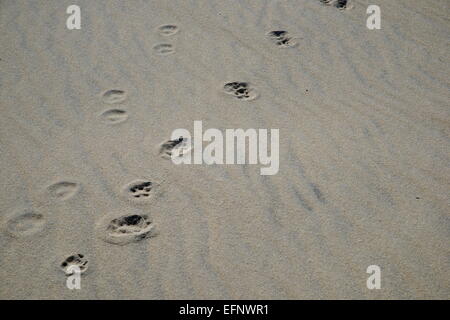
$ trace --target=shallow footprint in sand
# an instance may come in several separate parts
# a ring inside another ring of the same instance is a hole
[[[176,25],[166,24],[167,25],[162,25],[157,28],[158,33],[164,36],[170,36],[176,34],[179,30],[179,29]]]
[[[104,122],[105,122],[109,124],[116,124],[121,123],[127,120],[128,119],[128,115],[126,111],[121,109],[108,109],[101,113],[100,116]]]
[[[189,154],[191,150],[191,142],[188,138],[180,137],[177,139],[173,140],[169,140],[160,144],[159,147],[159,155],[163,158],[167,159],[171,159],[173,157],[181,157],[185,156]]]
[[[296,46],[299,44],[290,36],[289,36],[287,31],[279,30],[281,31],[271,31],[267,33],[267,36],[278,46],[282,48],[291,48]]]
[[[127,95],[125,91],[118,89],[112,89],[104,92],[102,96],[104,102],[110,104],[117,104],[123,102],[127,97]]]
[[[43,215],[32,210],[24,210],[22,211],[17,211],[7,219],[5,227],[8,234],[14,237],[25,237],[33,235],[42,232],[46,224],[46,219]]]
[[[61,181],[53,184],[47,187],[47,189],[51,196],[58,199],[62,200],[66,200],[72,197],[79,191],[80,187],[78,183],[70,181]]]
[[[257,98],[259,94],[258,93],[249,83],[245,82],[229,82],[231,83],[226,83],[223,87],[224,92],[227,94],[235,96],[236,98],[240,100],[249,101],[253,100]]]
[[[68,257],[62,262],[60,266],[62,270],[63,271],[64,271],[66,275],[70,275],[74,273],[75,266],[76,268],[77,266],[81,274],[87,271],[88,267],[88,260],[81,254],[75,254]]]
[[[164,56],[169,55],[175,53],[175,49],[173,45],[171,44],[165,43],[161,43],[163,44],[158,44],[153,47],[153,49],[156,53],[156,54]]]
[[[142,214],[133,214],[129,215],[125,215],[112,218],[112,216],[108,216],[103,219],[97,227],[104,241],[114,244],[123,245],[156,236],[157,234],[151,220],[149,219],[148,215]]]

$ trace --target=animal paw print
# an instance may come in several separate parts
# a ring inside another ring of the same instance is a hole
[[[109,109],[100,114],[100,116],[106,123],[113,124],[117,124],[125,121],[128,119],[128,115],[126,111],[121,109]]]
[[[334,7],[335,7],[341,10],[348,9],[352,8],[351,7],[350,3],[349,5],[349,0],[320,0],[320,2],[326,5],[332,5],[333,3]]]
[[[173,45],[171,44],[166,43],[162,43],[154,46],[153,48],[156,53],[156,54],[160,55],[165,56],[175,53],[175,49]]]
[[[345,9],[349,9],[350,7],[349,2],[348,4],[348,0],[337,0],[335,4],[335,7],[342,10]]]
[[[176,25],[166,24],[167,25],[162,25],[157,28],[157,32],[158,31],[160,35],[167,36],[171,36],[175,34],[179,31],[179,29]]]
[[[170,159],[173,157],[181,157],[185,156],[190,153],[191,149],[191,140],[190,142],[188,138],[182,137],[177,138],[179,139],[171,140],[167,141],[161,144],[159,150],[159,155],[164,158],[166,159]]]
[[[25,237],[33,235],[42,232],[46,224],[46,220],[43,214],[35,212],[31,210],[26,210],[24,211],[19,211],[13,214],[6,222],[6,232],[14,237]]]
[[[135,204],[145,204],[155,197],[158,193],[159,184],[148,180],[138,179],[127,184],[122,190],[122,196],[126,199],[133,202]]]
[[[152,182],[148,181],[140,183],[136,183],[129,187],[129,191],[133,194],[133,197],[137,198],[142,197],[146,197],[150,196],[150,192],[152,189]]]
[[[289,48],[294,47],[298,44],[297,43],[293,38],[289,36],[287,31],[272,31],[267,34],[271,40],[275,42],[275,44],[282,48]]]
[[[113,90],[109,90],[103,93],[102,97],[104,102],[110,104],[117,104],[123,102],[127,97],[127,95],[125,91],[117,89],[111,89]]]
[[[134,214],[130,215],[126,215],[117,217],[110,220],[106,220],[102,227],[101,225],[100,231],[104,240],[109,243],[120,245],[124,245],[130,243],[140,241],[157,235],[154,226],[148,216],[144,214]]]
[[[250,86],[250,84],[246,82],[231,82],[226,84],[225,84],[223,88],[225,93],[235,96],[237,99],[242,100],[248,101],[253,100],[258,97],[258,94],[256,90]]]
[[[70,275],[74,273],[77,267],[79,269],[80,273],[83,273],[87,271],[88,267],[88,260],[81,254],[75,254],[68,257],[62,262],[60,266],[63,271],[64,271],[66,275]]]

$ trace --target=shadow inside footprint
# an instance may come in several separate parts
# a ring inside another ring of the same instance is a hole
[[[152,189],[152,182],[148,181],[140,183],[140,182],[132,184],[132,185],[128,187],[128,189],[133,195],[133,197],[137,198],[142,197],[146,197],[150,196],[150,193]]]
[[[170,159],[173,157],[181,157],[186,156],[190,153],[191,149],[191,143],[188,138],[180,137],[180,138],[173,140],[169,140],[160,144],[159,149],[159,155],[164,158],[166,159]]]
[[[253,100],[258,97],[258,94],[256,90],[250,86],[250,84],[246,82],[229,82],[231,83],[226,83],[223,87],[224,92],[227,94],[235,96],[236,98],[240,100],[244,100],[248,101]]]
[[[342,10],[345,9],[349,8],[348,1],[349,0],[337,0],[336,5],[335,3],[335,7]]]
[[[100,231],[103,233],[103,238],[106,242],[119,245],[124,245],[130,243],[139,241],[148,238],[153,237],[157,235],[155,231],[154,226],[148,216],[144,214],[134,214],[132,215],[126,215],[114,218],[102,226]]]
[[[291,37],[289,36],[287,31],[281,31],[273,31],[266,33],[269,37],[274,43],[280,47],[285,48],[291,48],[297,46],[298,43]]]
[[[170,36],[176,34],[179,30],[179,29],[176,25],[166,24],[167,25],[162,25],[157,28],[159,29],[157,29],[160,34],[164,36]]]
[[[320,0],[321,3],[327,5],[332,5],[333,3],[333,6],[341,10],[350,9],[351,7],[352,6],[348,3],[351,1],[347,0]]]
[[[79,184],[74,182],[66,181],[63,181],[52,184],[46,188],[49,192],[52,197],[62,200],[66,200],[74,196],[79,190]]]
[[[125,121],[128,119],[128,115],[126,111],[125,110],[117,109],[109,109],[100,114],[100,116],[103,120],[104,121],[110,124],[117,124]]]
[[[62,262],[60,266],[63,271],[64,271],[66,275],[70,275],[74,273],[77,269],[80,273],[84,273],[88,268],[88,260],[81,254],[75,254],[68,257]]]
[[[153,48],[156,53],[156,54],[166,56],[164,55],[169,55],[175,53],[174,45],[165,43],[163,44],[158,44],[153,47]]]
[[[113,90],[109,90],[103,93],[103,100],[105,103],[112,104],[117,104],[122,102],[126,99],[127,95],[125,91],[117,89],[111,89]]]
[[[124,187],[123,187],[121,192],[123,197],[128,200],[135,204],[146,204],[159,194],[160,190],[159,189],[160,184],[147,180],[139,179],[129,183]]]
[[[24,237],[36,234],[40,232],[44,229],[46,222],[44,217],[42,214],[31,211],[26,210],[17,212],[6,221],[6,230],[9,235],[16,237]]]

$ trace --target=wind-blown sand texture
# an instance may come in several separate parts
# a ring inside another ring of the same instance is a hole
[[[446,0],[350,0],[352,8],[340,10],[319,0],[165,1],[76,0],[81,9],[81,30],[66,29],[68,1],[0,0],[0,90],[1,98],[0,135],[0,299],[348,299],[450,299],[450,113],[449,66],[450,2]],[[157,152],[177,127],[192,130],[193,120],[202,120],[205,128],[280,128],[280,171],[274,176],[260,176],[260,165],[175,165]],[[68,262],[86,266],[81,279],[81,290],[66,289],[64,269]],[[382,30],[366,29],[366,9],[371,3],[381,6]],[[234,82],[248,83],[254,91],[241,99],[224,92],[224,85]],[[381,290],[367,290],[368,265],[380,265],[382,274]]]

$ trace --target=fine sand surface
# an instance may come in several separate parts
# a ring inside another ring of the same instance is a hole
[[[446,0],[354,0],[346,11],[316,0],[201,1],[87,0],[0,0],[0,224],[0,299],[339,299],[450,298],[450,95],[449,66],[450,2]],[[173,130],[184,127],[192,132],[194,120],[203,120],[203,128],[280,128],[280,168],[277,175],[260,176],[261,165],[176,165],[158,154],[158,146],[169,139]],[[69,256],[82,267],[81,290],[68,290],[62,262]],[[224,84],[235,81],[249,83],[258,95],[253,99],[238,99],[224,92]],[[75,3],[81,7],[81,30],[66,29],[66,7]],[[366,29],[368,4],[381,6],[382,30]],[[381,267],[381,290],[367,290],[368,265]],[[292,40],[280,47],[267,33],[285,29]]]

